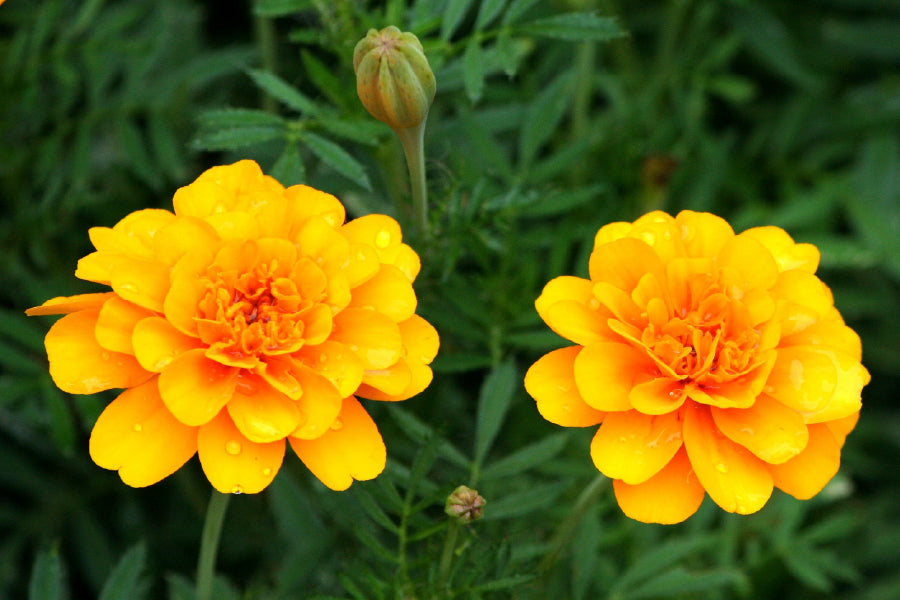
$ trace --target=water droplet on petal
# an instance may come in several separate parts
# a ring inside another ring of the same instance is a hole
[[[133,431],[138,432],[138,433],[142,431],[142,425],[140,424],[134,424],[133,429]]]
[[[715,469],[719,472],[723,474],[727,473],[729,471],[728,470],[727,466],[723,463],[717,463]]]
[[[339,417],[335,419],[335,420],[331,425],[331,429],[336,431],[342,429],[344,425],[342,421]]]
[[[263,476],[268,477],[272,474],[272,469],[267,467],[268,468],[264,468],[262,472]]]
[[[624,436],[620,436],[618,439],[618,440],[620,443],[624,443],[627,442],[627,438]]]
[[[243,489],[241,485],[235,485],[232,489],[232,493],[236,495],[242,494],[243,493]]]
[[[600,301],[595,298],[591,298],[588,302],[588,307],[592,310],[597,310],[600,306]]]
[[[324,353],[323,353],[319,355],[318,359],[320,363],[323,363],[327,362],[328,358],[328,356]]]
[[[225,445],[225,449],[227,453],[233,455],[237,455],[241,453],[242,447],[239,441],[233,440],[229,440]]]
[[[348,344],[347,346],[353,351],[355,352],[359,350],[359,346],[355,344]]]
[[[360,251],[358,251],[356,256],[357,260],[362,261],[366,259],[365,251],[364,253],[361,249]]]
[[[390,244],[391,240],[391,234],[386,230],[381,230],[376,234],[375,239],[375,245],[379,248],[384,249]]]
[[[109,352],[104,351],[102,352],[101,353],[101,357],[103,361],[109,360],[110,356]]]

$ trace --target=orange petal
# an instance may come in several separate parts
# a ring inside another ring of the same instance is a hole
[[[858,412],[845,417],[824,423],[831,431],[840,446],[843,446],[847,436],[855,427],[859,419],[860,413]]]
[[[661,415],[675,411],[683,404],[687,396],[684,384],[676,380],[665,377],[658,377],[634,386],[628,394],[628,402],[638,411],[646,415]]]
[[[636,485],[630,485],[621,480],[614,480],[613,485],[616,499],[623,512],[630,518],[646,523],[673,524],[684,521],[698,510],[704,498],[704,489],[700,484],[684,449],[681,449],[669,463],[648,480]]]
[[[682,240],[682,229],[669,214],[661,211],[654,211],[641,217],[635,221],[628,237],[642,241],[652,248],[655,253],[664,263],[678,257],[685,255],[685,249]]]
[[[257,376],[240,377],[234,394],[227,404],[227,411],[238,430],[249,440],[258,443],[267,443],[282,439],[295,430],[302,418],[296,403]]]
[[[301,418],[297,427],[289,434],[295,437],[305,439],[313,439],[322,436],[335,422],[342,407],[342,399],[337,389],[329,380],[306,367],[301,365],[297,372],[303,391],[302,396],[296,401],[301,413]]]
[[[134,350],[132,339],[132,334],[136,324],[141,320],[156,314],[151,311],[124,300],[115,295],[104,303],[100,310],[95,332],[96,339],[101,346],[109,350],[134,355]]]
[[[783,347],[790,346],[819,345],[829,347],[847,354],[857,361],[861,360],[862,353],[860,337],[853,330],[837,320],[833,321],[819,321],[800,331],[789,336],[782,337],[779,342],[779,346]]]
[[[109,404],[100,415],[91,433],[89,448],[91,457],[98,466],[118,471],[123,482],[133,487],[143,487],[156,483],[176,471],[197,452],[197,429],[178,422],[165,407],[159,395],[156,378],[125,391]]]
[[[642,277],[647,273],[654,273],[661,281],[663,277],[663,266],[657,253],[646,243],[640,240],[628,237],[617,240],[604,245],[595,247],[589,262],[590,279],[594,282],[604,281],[629,293],[634,289]]]
[[[782,463],[799,454],[808,443],[808,431],[801,415],[768,396],[762,394],[751,407],[746,409],[728,408],[724,409],[712,408],[712,415],[719,430],[736,443],[746,448],[761,459],[770,464]]]
[[[352,299],[348,307],[373,309],[387,316],[395,322],[401,322],[411,317],[415,312],[417,300],[410,281],[400,270],[391,265],[382,265],[378,273],[363,284],[352,290]]]
[[[342,344],[332,341],[327,341],[321,344],[313,346],[306,346],[293,355],[305,365],[326,378],[334,384],[342,398],[353,394],[360,384],[362,380],[364,369],[362,361],[357,355]]]
[[[632,295],[607,282],[598,282],[593,288],[593,297],[611,313],[615,318],[628,323],[636,324],[640,322],[642,316],[641,311],[632,296],[638,296],[638,291],[641,286],[640,282]],[[649,278],[655,279],[652,274],[648,274],[642,281]],[[658,295],[655,299],[659,299]]]
[[[172,268],[170,275],[171,285],[164,301],[164,311],[166,318],[173,326],[186,335],[197,337],[198,333],[196,320],[198,303],[207,291],[202,275],[206,273],[214,259],[211,249],[200,249],[186,253]]]
[[[734,236],[734,231],[728,222],[718,216],[707,213],[684,210],[679,212],[675,219],[680,228],[682,240],[688,257],[712,257],[717,255],[725,244]]]
[[[293,437],[288,438],[292,447],[301,460],[314,475],[328,487],[334,490],[346,490],[354,480],[367,480],[375,478],[383,471],[386,461],[386,450],[381,436],[374,422],[365,410],[355,398],[351,396],[344,399],[339,417],[340,427],[334,427],[319,438],[311,440],[304,440]]]
[[[595,247],[626,237],[633,228],[633,224],[629,222],[613,222],[601,227],[595,235],[594,242]]]
[[[231,398],[234,392],[239,369],[225,366],[206,357],[203,349],[193,349],[179,355],[161,373],[159,379],[159,388],[163,401],[176,418],[184,424],[193,426],[202,425],[214,418]]]
[[[583,305],[587,305],[593,297],[593,283],[589,280],[571,276],[561,276],[553,279],[548,282],[535,302],[535,307],[539,315],[546,321],[546,312],[549,307],[560,301],[571,300]]]
[[[330,227],[336,228],[341,226],[345,219],[345,209],[339,200],[334,196],[305,185],[296,185],[287,188],[284,192],[284,196],[288,201],[291,212],[290,217],[292,222],[301,222],[312,216],[321,216]]]
[[[804,329],[827,316],[833,307],[833,297],[829,288],[815,275],[800,270],[794,270],[781,273],[771,291],[775,298],[784,301],[782,324],[782,335],[787,336]]]
[[[569,276],[560,276],[548,282],[535,303],[536,310],[551,329],[563,337],[581,345],[587,345],[601,340],[608,331],[605,322],[606,314],[596,312],[600,305],[593,293],[593,283],[588,280]]]
[[[350,246],[348,264],[344,267],[343,272],[350,288],[355,288],[362,284],[379,272],[382,265],[375,249],[367,244],[352,243]]]
[[[321,267],[330,277],[333,273],[341,271],[348,262],[350,255],[350,243],[345,236],[326,222],[323,217],[315,216],[308,219],[297,233],[294,240],[298,247],[300,254],[308,256]]]
[[[646,377],[653,369],[652,362],[643,354],[626,344],[607,342],[598,342],[582,349],[574,361],[574,376],[578,391],[587,404],[600,411],[620,411],[632,409],[628,396],[638,378]]]
[[[75,276],[80,279],[108,285],[110,283],[112,270],[115,264],[120,260],[122,255],[110,253],[98,252],[94,252],[85,256],[78,260],[75,272]]]
[[[122,298],[147,309],[157,312],[163,312],[163,302],[170,288],[169,267],[158,262],[146,260],[132,259],[121,259],[112,267],[110,286]]]
[[[398,324],[407,358],[413,363],[429,364],[434,360],[439,348],[439,338],[438,333],[432,325],[419,315],[412,315],[410,318]]]
[[[778,349],[776,362],[768,380],[766,389],[767,393],[783,404],[797,411],[810,413],[823,409],[833,395],[837,384],[837,366],[831,356],[821,351],[816,346],[792,346]]]
[[[247,212],[223,212],[213,214],[206,217],[205,220],[213,229],[217,238],[226,241],[233,241],[252,240],[259,239],[261,235],[258,222],[253,215]]]
[[[370,214],[353,220],[345,224],[341,229],[342,233],[352,242],[367,244],[375,248],[382,263],[392,264],[398,254],[402,240],[402,234],[399,224],[392,218],[384,215]]]
[[[157,260],[165,265],[172,266],[189,251],[195,248],[213,248],[221,243],[214,229],[206,222],[198,218],[182,216],[158,231],[153,239],[154,254]]]
[[[109,299],[115,297],[115,293],[111,292],[95,293],[83,294],[66,297],[56,297],[46,301],[42,305],[25,310],[25,314],[29,316],[39,316],[68,314],[84,310],[93,309],[98,309]]]
[[[642,483],[654,476],[671,461],[682,445],[682,429],[680,417],[678,413],[655,416],[648,416],[632,410],[621,412],[611,412],[606,415],[591,444],[591,456],[596,467],[606,476],[632,485]]]
[[[364,371],[363,380],[363,384],[380,391],[387,397],[397,396],[402,393],[410,384],[412,380],[412,372],[406,359],[401,357],[395,364],[385,369]]]
[[[390,264],[396,267],[408,278],[410,282],[414,281],[421,269],[421,262],[419,256],[411,247],[402,242],[397,248],[396,255]]]
[[[120,254],[133,258],[147,258],[152,257],[153,239],[157,232],[174,221],[176,217],[171,212],[161,209],[145,209],[130,213],[124,217],[112,228],[98,227],[89,229],[89,236],[95,248],[99,251]]]
[[[767,465],[751,454],[748,450],[726,438],[716,427],[708,407],[696,404],[686,406],[683,428],[684,444],[692,466],[700,482],[712,499],[725,511],[749,514],[757,511],[766,503],[772,492],[773,484]]]
[[[535,399],[538,411],[547,421],[567,427],[584,427],[594,425],[602,421],[605,413],[590,407],[581,396],[575,383],[574,362],[581,349],[580,345],[554,350],[540,358],[526,372],[524,383],[526,391]]]
[[[356,354],[362,361],[365,369],[379,370],[389,367],[400,358],[402,349],[402,339],[397,324],[387,317],[375,311],[355,308],[347,308],[334,316],[335,329],[329,339],[342,343]]]
[[[764,226],[750,229],[742,232],[740,236],[751,237],[765,246],[776,260],[780,271],[799,270],[814,274],[819,264],[820,254],[817,248],[811,244],[796,244],[789,234],[781,228],[772,226]]]
[[[141,368],[133,356],[106,350],[98,344],[94,333],[99,314],[99,310],[85,310],[64,316],[53,325],[46,336],[45,341],[49,362],[50,375],[57,386],[65,392],[75,394],[91,394],[108,389],[133,387],[149,379],[153,374]]]
[[[149,371],[160,372],[177,357],[187,351],[200,348],[202,343],[195,338],[185,335],[179,331],[166,320],[160,317],[150,317],[142,320],[134,327],[133,336],[135,351],[135,356],[140,364]]]
[[[840,444],[826,424],[809,425],[809,440],[805,450],[787,462],[769,467],[776,486],[787,493],[801,500],[808,499],[817,494],[833,477],[839,469],[840,457]]]
[[[267,443],[256,443],[245,438],[232,421],[227,411],[222,411],[217,417],[201,427],[198,436],[198,454],[204,472],[214,488],[223,493],[258,493],[268,486],[274,478],[281,466],[284,455],[285,444],[283,439]]]
[[[858,412],[861,407],[861,389],[870,382],[871,377],[868,371],[852,356],[840,351],[824,350],[825,355],[830,356],[835,365],[837,377],[834,392],[826,405],[820,409],[811,413],[803,413],[807,423],[821,423],[843,418]]]
[[[778,278],[778,266],[771,254],[760,242],[748,237],[743,237],[739,235],[728,240],[717,255],[716,266],[723,271],[720,279],[728,292],[734,285],[743,292],[753,289],[768,289],[772,287]]]
[[[294,400],[299,399],[303,392],[298,373],[301,364],[292,356],[268,356],[265,361],[256,369],[256,373],[266,380],[272,387]]]
[[[389,388],[384,381],[379,381],[373,378],[382,376],[382,372],[366,371],[363,384],[357,389],[356,395],[363,398],[382,401],[400,401],[408,399],[424,391],[430,384],[433,378],[433,371],[429,366],[402,358],[384,374],[389,378],[393,377],[399,381],[403,377],[408,383],[400,390],[395,392],[393,385]]]

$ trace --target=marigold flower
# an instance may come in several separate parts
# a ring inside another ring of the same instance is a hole
[[[550,328],[576,344],[543,355],[526,373],[525,385],[545,419],[563,426],[582,427],[601,424],[590,447],[595,467],[613,480],[618,505],[630,517],[645,522],[674,523],[683,521],[696,511],[707,493],[725,511],[747,514],[760,510],[776,487],[797,498],[807,499],[819,492],[838,470],[841,446],[858,419],[861,390],[871,377],[861,363],[860,337],[843,322],[827,286],[815,276],[820,252],[810,244],[798,244],[780,227],[758,227],[736,235],[727,222],[711,214],[684,211],[674,217],[655,211],[632,223],[616,222],[599,229],[589,264],[590,279],[562,276],[549,282],[536,302],[537,311]]]
[[[79,260],[76,277],[108,285],[113,291],[53,299],[26,312],[31,315],[65,314],[45,336],[52,379],[64,392],[86,394],[114,388],[127,388],[101,413],[90,438],[90,455],[99,466],[116,470],[128,486],[148,486],[172,474],[196,453],[208,479],[219,492],[256,493],[268,486],[281,466],[287,441],[304,463],[325,485],[337,491],[378,475],[385,466],[386,450],[376,425],[355,397],[394,401],[415,396],[429,385],[439,337],[433,327],[415,313],[417,303],[412,284],[421,266],[417,254],[402,241],[400,226],[388,216],[370,215],[345,223],[345,209],[335,197],[303,185],[284,188],[250,160],[213,168],[174,195],[174,212],[149,208],[128,215],[112,228],[96,227],[88,232],[96,251]]]

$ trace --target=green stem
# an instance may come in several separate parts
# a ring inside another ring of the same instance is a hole
[[[212,591],[218,545],[227,508],[231,494],[223,494],[217,491],[213,490],[208,506],[202,534],[197,573],[196,600],[210,600]]]
[[[273,19],[257,15],[254,18],[255,39],[261,59],[263,70],[269,73],[277,74],[278,69],[276,32]],[[274,99],[266,93],[261,91],[261,98],[263,109],[268,112],[273,113],[277,112],[277,106]]]
[[[439,589],[442,591],[448,582],[460,526],[456,519],[451,519],[448,524],[447,533],[445,539],[439,566],[438,579]]]
[[[588,134],[588,126],[590,106],[593,94],[596,46],[595,42],[585,41],[580,44],[576,58],[577,72],[576,85],[573,102],[570,135],[570,139],[573,144]],[[578,184],[584,182],[588,162],[582,160],[574,163],[571,173],[572,183]]]
[[[538,568],[539,573],[546,574],[557,561],[565,546],[567,546],[586,512],[595,505],[596,499],[605,488],[609,479],[605,476],[599,473],[596,478],[584,489],[566,518],[556,531],[550,543],[550,550],[541,562]]]
[[[424,140],[425,121],[414,127],[394,130],[400,140],[403,147],[409,169],[415,218],[420,234],[423,238],[427,238],[429,234],[428,219],[427,191],[425,171]]]

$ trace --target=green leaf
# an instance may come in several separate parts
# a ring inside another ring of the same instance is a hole
[[[473,0],[449,0],[444,10],[441,26],[441,36],[445,41],[450,39],[450,38],[466,14],[472,1]]]
[[[371,185],[363,167],[356,159],[336,144],[322,137],[312,133],[306,132],[301,136],[301,141],[324,163],[367,190],[371,191]]]
[[[628,593],[621,596],[624,600],[636,600],[648,598],[660,598],[699,594],[739,583],[745,578],[740,572],[734,569],[716,569],[698,573],[689,572],[682,567],[677,567],[663,573]]]
[[[475,26],[475,30],[480,30],[489,25],[503,10],[508,0],[483,0],[480,4]]]
[[[565,447],[569,436],[567,432],[562,432],[548,437],[528,445],[505,457],[492,463],[483,469],[482,476],[485,480],[492,480],[517,474],[530,468],[541,464],[555,457]]]
[[[57,549],[42,551],[36,557],[32,569],[29,585],[28,600],[63,600],[67,598],[68,594],[65,588],[65,578],[64,569]]]
[[[299,150],[296,143],[289,143],[285,147],[281,155],[275,163],[269,174],[285,186],[290,186],[305,183],[306,179],[306,173],[305,166],[302,161]]]
[[[477,36],[473,36],[467,44],[463,60],[463,73],[465,90],[468,98],[474,105],[481,97],[484,89],[485,65],[482,49]]]
[[[486,497],[487,503],[484,512],[484,520],[497,520],[518,517],[549,506],[566,490],[567,483],[556,483],[532,485],[526,489],[511,493],[505,492],[503,496],[497,499]]]
[[[237,108],[225,108],[205,111],[199,116],[198,121],[201,127],[212,130],[217,129],[261,127],[282,128],[286,126],[286,122],[281,116],[260,110]]]
[[[505,25],[511,24],[516,22],[533,6],[539,2],[539,0],[512,0],[508,9],[504,15],[502,22]]]
[[[255,83],[259,87],[271,96],[291,108],[302,114],[317,115],[321,113],[321,109],[311,100],[295,88],[273,73],[259,70],[251,70],[247,72]]]
[[[369,491],[360,485],[352,486],[352,494],[373,521],[390,531],[395,532],[399,530],[397,525],[393,521],[384,511]]]
[[[142,577],[145,566],[146,549],[143,544],[138,544],[127,551],[112,571],[103,586],[99,600],[139,600],[146,596],[147,587]]]
[[[520,132],[519,146],[520,160],[520,171],[527,172],[538,151],[558,129],[559,124],[569,107],[571,102],[570,91],[573,75],[569,72],[564,72],[542,90],[534,100],[527,107]]]
[[[283,138],[286,133],[283,129],[268,127],[241,127],[243,128],[226,129],[208,132],[200,132],[192,142],[192,147],[199,150],[215,151],[220,150],[232,150],[254,144],[261,143]]]
[[[253,11],[255,15],[266,17],[279,17],[293,14],[313,7],[312,0],[254,0],[253,5]]]
[[[638,589],[642,585],[641,582],[651,581],[655,576],[674,564],[710,546],[715,542],[715,538],[707,535],[687,539],[670,541],[656,547],[648,552],[642,553],[638,559],[632,563],[630,567],[618,577],[612,589],[613,592],[625,592]]]
[[[321,117],[317,119],[316,123],[326,130],[334,135],[364,144],[373,146],[378,144],[380,139],[390,132],[389,128],[381,122],[370,120],[362,120],[358,119],[350,120],[325,117]]]
[[[322,93],[335,104],[341,106],[345,106],[347,97],[344,93],[346,86],[334,73],[334,69],[327,66],[309,51],[303,50],[301,56],[305,69],[309,78]],[[354,93],[353,97],[355,100],[356,96]]]
[[[504,590],[519,586],[535,579],[536,575],[530,575],[524,574],[506,577],[470,588],[470,592],[483,592]]]
[[[406,435],[415,442],[422,443],[433,436],[435,430],[407,411],[391,403],[387,408],[390,415],[395,422]],[[468,468],[469,462],[465,455],[448,441],[442,440],[439,446],[440,454],[450,462],[462,468]]]
[[[516,30],[523,33],[557,39],[573,41],[607,41],[625,36],[626,32],[620,27],[616,18],[612,17],[602,17],[592,12],[572,12],[543,18],[516,26]]]
[[[477,464],[482,464],[502,425],[511,403],[514,394],[520,386],[515,365],[511,360],[507,360],[495,368],[484,381],[479,395],[478,408],[476,421],[474,459]]]
[[[553,193],[542,194],[536,201],[523,208],[520,213],[523,217],[538,218],[545,218],[551,216],[568,214],[576,208],[591,201],[597,201],[607,189],[607,185],[602,183],[560,190]]]

